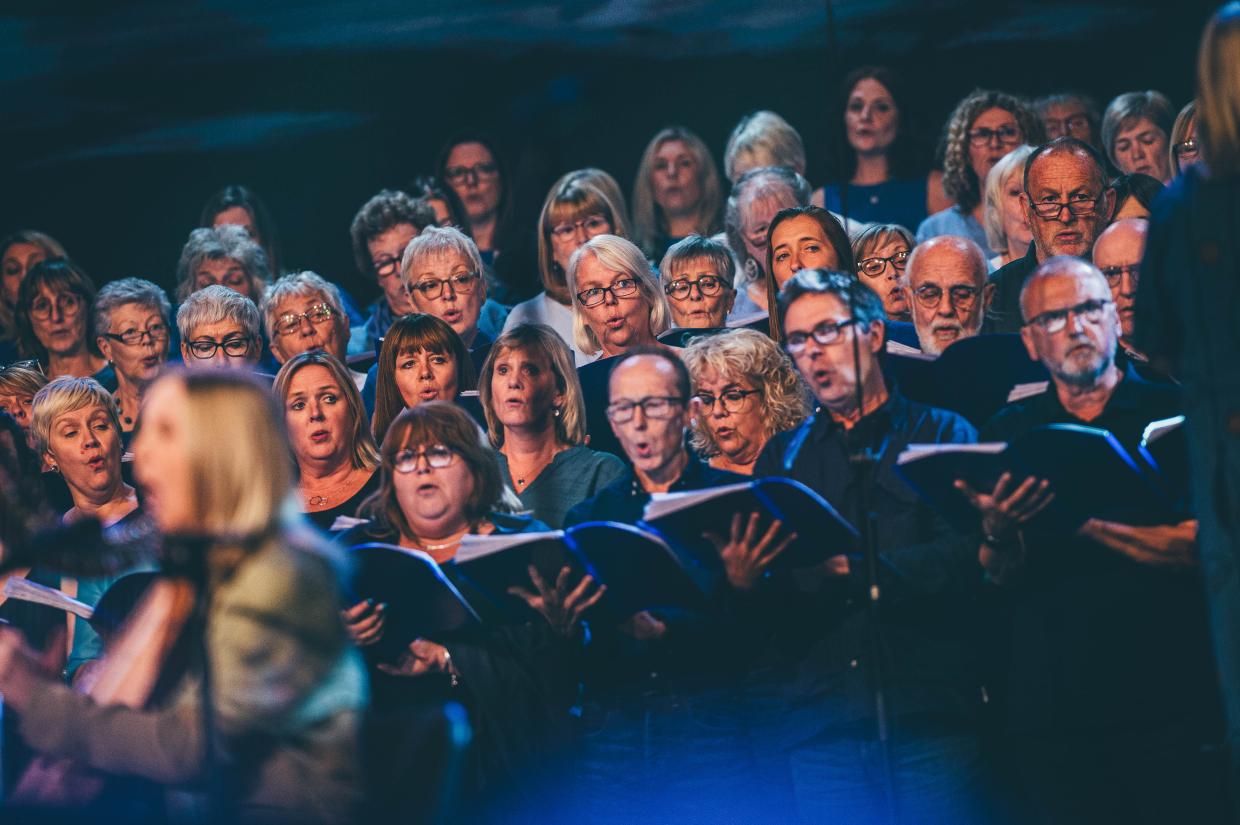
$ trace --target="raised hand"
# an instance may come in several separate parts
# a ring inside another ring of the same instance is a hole
[[[761,536],[757,536],[760,513],[752,512],[746,521],[741,514],[734,514],[731,524],[730,535],[726,540],[717,534],[708,533],[703,536],[714,543],[720,554],[729,583],[738,590],[750,590],[780,554],[797,539],[797,534],[793,533],[777,541],[782,525],[781,521],[775,520]]]
[[[1054,500],[1054,493],[1050,488],[1049,481],[1032,477],[1026,478],[1020,485],[1013,485],[1012,474],[1005,472],[999,478],[993,490],[989,494],[976,491],[964,480],[957,480],[954,485],[982,515],[982,529],[986,535],[999,537],[1004,536],[1026,523],[1043,510]]]
[[[376,604],[373,599],[367,599],[345,610],[341,614],[349,633],[355,644],[362,647],[373,645],[380,641],[384,633],[387,607],[386,603]]]
[[[527,570],[538,593],[516,586],[508,588],[508,593],[522,599],[529,606],[541,614],[555,632],[567,638],[573,635],[583,613],[599,601],[606,591],[606,585],[596,586],[592,576],[586,575],[570,591],[568,585],[571,568],[567,566],[562,567],[552,588],[547,585],[535,566],[530,565]]]
[[[447,649],[441,645],[425,639],[415,639],[395,664],[381,663],[377,665],[378,669],[390,675],[414,678],[433,673],[443,673],[452,676],[455,685],[458,676]]]

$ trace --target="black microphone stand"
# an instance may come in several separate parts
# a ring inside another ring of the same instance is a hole
[[[863,434],[861,424],[865,412],[859,336],[861,323],[854,298],[849,300],[851,321],[857,416],[849,442],[849,462],[857,479],[858,507],[861,514],[859,532],[866,565],[869,663],[867,669],[875,715],[875,731],[883,773],[883,794],[887,821],[892,825],[899,823],[890,731],[885,692],[885,669],[883,663],[883,641],[881,627],[881,589],[879,579],[879,558],[876,517],[872,504],[872,488],[880,456],[873,451]]]

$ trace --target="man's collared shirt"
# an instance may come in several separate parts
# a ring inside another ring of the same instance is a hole
[[[634,524],[641,519],[645,506],[651,500],[651,494],[644,490],[634,472],[630,469],[626,473],[599,491],[597,495],[580,503],[572,508],[565,518],[565,527],[591,521],[611,521],[628,524]],[[699,490],[744,481],[744,477],[735,473],[714,468],[690,453],[686,465],[680,476],[670,487],[668,492]]]

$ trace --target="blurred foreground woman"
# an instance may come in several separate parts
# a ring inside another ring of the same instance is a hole
[[[192,793],[193,807],[206,806],[210,820],[335,822],[349,820],[360,795],[357,743],[358,724],[367,693],[364,671],[339,618],[337,570],[333,551],[301,525],[282,419],[262,387],[239,373],[214,370],[162,378],[146,398],[143,426],[133,445],[146,505],[169,546],[185,549],[186,566],[203,569],[200,591],[208,597],[201,615],[202,639],[188,621],[189,665],[180,677],[158,662],[159,680],[173,684],[160,700],[141,708],[104,703],[70,689],[44,671],[19,634],[3,627],[0,636],[0,693],[20,717],[20,733],[35,750],[113,775],[146,778],[172,791]],[[100,664],[107,677],[115,674],[130,634],[123,629]],[[173,819],[186,818],[185,793],[178,793]],[[140,623],[151,610],[151,603],[143,601],[132,618]],[[222,431],[220,421],[246,421],[246,426]],[[232,449],[217,449],[225,436]]]

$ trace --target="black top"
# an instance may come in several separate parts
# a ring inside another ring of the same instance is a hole
[[[957,414],[919,404],[896,394],[848,432],[821,410],[795,430],[773,436],[755,464],[755,476],[784,476],[800,481],[821,495],[855,526],[862,523],[860,492],[865,489],[875,516],[883,598],[881,626],[888,707],[892,717],[922,717],[953,725],[971,718],[980,706],[980,687],[973,636],[978,622],[975,600],[983,580],[977,559],[978,537],[956,535],[893,470],[897,456],[910,443],[969,443],[977,440],[974,428]],[[754,667],[754,694],[766,697],[755,705],[777,741],[788,748],[833,728],[862,728],[867,735],[874,711],[868,671],[871,622],[864,563],[853,560],[848,577],[823,579],[802,571],[767,578],[743,600],[754,625],[765,621],[766,653]],[[849,461],[853,442],[868,445],[878,455],[871,482]]]
[[[1093,730],[1119,725],[1194,724],[1207,728],[1217,716],[1217,702],[1204,598],[1199,571],[1184,572],[1140,564],[1087,539],[1026,535],[1027,562],[1017,579],[1004,589],[1012,615],[1007,697],[1009,723],[1014,731],[1036,732]],[[1063,408],[1055,388],[1007,407],[982,429],[983,440],[1007,441],[1043,424],[1082,424],[1109,430],[1127,450],[1134,449],[1149,421],[1177,415],[1181,408],[1175,387],[1146,382],[1130,370],[1124,375],[1099,418],[1084,423]]]
[[[1026,279],[1038,266],[1035,247],[1032,242],[1025,256],[1012,261],[990,274],[989,282],[996,287],[990,307],[982,329],[983,333],[1018,333],[1023,323],[1020,302],[1020,293]]]
[[[645,506],[652,496],[642,488],[635,474],[631,470],[601,489],[597,495],[584,501],[570,509],[564,520],[565,527],[592,521],[611,521],[634,525],[641,519]],[[738,474],[713,468],[690,453],[688,461],[681,475],[670,487],[668,492],[699,490],[744,481],[745,477]]]
[[[362,487],[352,496],[347,500],[335,506],[325,510],[305,513],[307,519],[324,532],[332,532],[332,526],[338,517],[343,516],[356,519],[358,509],[365,499],[374,493],[379,485],[380,473],[376,470],[370,476]]]
[[[586,428],[589,438],[587,446],[591,449],[610,453],[617,456],[628,465],[629,461],[613,431],[606,415],[606,408],[609,402],[609,376],[612,365],[620,356],[603,357],[577,369],[586,415]]]

